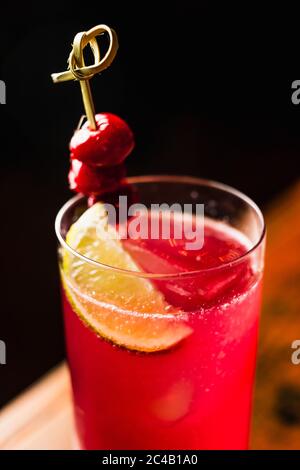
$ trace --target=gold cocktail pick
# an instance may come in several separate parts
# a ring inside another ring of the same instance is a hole
[[[68,70],[64,72],[51,74],[54,83],[58,83],[70,80],[78,80],[80,83],[84,106],[90,129],[96,130],[95,111],[89,80],[96,74],[100,73],[111,65],[116,55],[118,47],[118,39],[114,30],[105,25],[98,25],[85,32],[80,32],[76,34],[73,43],[73,47],[68,59]],[[108,33],[109,39],[109,44],[107,52],[101,60],[100,51],[96,37],[104,33]],[[83,50],[89,43],[94,56],[94,64],[86,66],[84,59]]]

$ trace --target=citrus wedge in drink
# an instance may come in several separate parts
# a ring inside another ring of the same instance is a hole
[[[192,328],[187,324],[184,312],[172,306],[166,302],[162,294],[152,283],[149,279],[139,275],[140,269],[118,239],[116,229],[108,224],[108,220],[104,204],[98,202],[90,208],[71,226],[66,238],[67,244],[77,252],[89,259],[102,264],[103,268],[92,264],[76,256],[64,248],[62,254],[62,267],[61,272],[65,291],[69,301],[80,318],[90,326],[98,335],[116,344],[131,350],[146,352],[152,352],[165,350],[174,346],[191,334]]]

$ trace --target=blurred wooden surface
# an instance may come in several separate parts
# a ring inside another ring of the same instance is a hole
[[[49,373],[36,384],[31,387],[3,409],[0,414],[0,449],[22,449],[27,450],[32,449],[36,450],[50,449],[48,450],[61,449],[67,450],[72,448],[72,412],[68,369],[66,365],[62,364]]]
[[[266,265],[264,287],[264,298],[260,332],[259,356],[255,394],[255,404],[252,437],[252,448],[261,449],[300,449],[300,366],[293,365],[291,361],[292,350],[291,345],[293,341],[300,338],[300,182],[286,194],[273,203],[266,214],[267,228],[267,240]]]
[[[251,445],[251,449],[300,449],[300,365],[296,366],[291,363],[291,344],[296,339],[300,339],[300,182],[287,194],[273,204],[267,213],[268,232],[264,297],[259,350],[259,355]],[[66,365],[62,364],[15,400],[0,412],[0,449],[72,449],[72,414],[68,371]]]

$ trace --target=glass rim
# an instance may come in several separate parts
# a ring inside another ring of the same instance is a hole
[[[166,279],[183,278],[196,276],[202,273],[206,273],[217,272],[229,267],[232,267],[249,257],[262,243],[265,237],[266,231],[266,227],[263,215],[257,204],[249,197],[240,191],[228,185],[212,180],[188,176],[172,175],[144,175],[142,176],[135,176],[126,178],[127,182],[132,184],[147,183],[180,183],[195,184],[214,188],[225,191],[241,199],[255,211],[262,225],[261,233],[256,243],[244,253],[233,260],[222,264],[218,266],[189,271],[174,273],[149,273],[141,271],[137,271],[129,270],[112,266],[98,262],[87,257],[78,252],[69,245],[63,237],[60,230],[62,218],[67,210],[78,200],[87,198],[82,194],[78,194],[74,196],[65,203],[58,212],[55,221],[55,231],[60,245],[76,257],[89,264],[100,269],[112,271],[123,275],[154,279]]]

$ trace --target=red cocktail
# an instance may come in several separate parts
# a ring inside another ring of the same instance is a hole
[[[187,250],[187,238],[173,238],[178,218],[172,214],[170,235],[167,239],[137,236],[120,240],[105,238],[98,225],[101,207],[96,204],[79,217],[86,207],[85,198],[75,198],[60,211],[55,225],[61,245],[61,267],[67,349],[73,387],[76,427],[81,449],[246,449],[248,442],[252,391],[254,378],[264,245],[264,224],[260,211],[248,198],[226,186],[190,178],[145,177],[129,180],[138,190],[139,200],[149,208],[141,217],[148,220],[156,217],[149,211],[152,203],[202,203],[205,210],[203,247]],[[204,222],[193,215],[193,226]],[[163,219],[164,213],[156,215]]]

